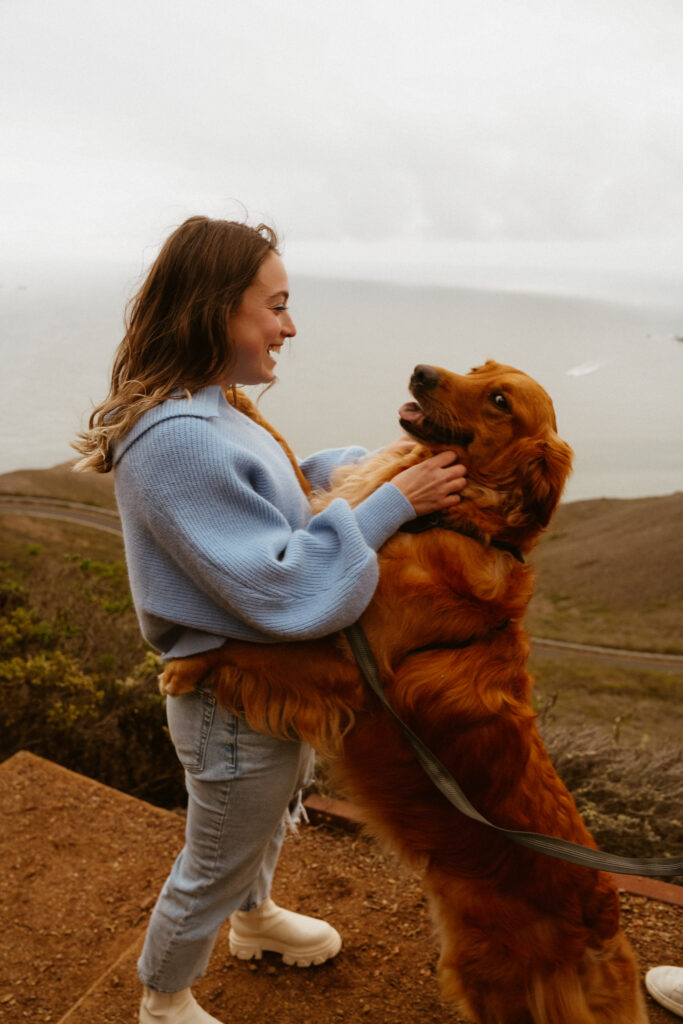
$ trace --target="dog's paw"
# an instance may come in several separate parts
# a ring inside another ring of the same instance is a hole
[[[157,678],[160,693],[165,696],[179,696],[184,694],[193,690],[196,682],[194,675],[189,673],[182,668],[177,668],[172,661]]]

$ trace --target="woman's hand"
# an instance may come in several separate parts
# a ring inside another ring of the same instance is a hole
[[[398,488],[412,505],[417,516],[454,507],[460,500],[459,492],[466,486],[466,468],[456,461],[458,455],[451,451],[443,451],[422,462],[403,471],[393,478],[391,482]]]

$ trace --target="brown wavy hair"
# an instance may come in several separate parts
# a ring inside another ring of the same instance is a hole
[[[228,372],[234,355],[227,328],[228,316],[237,309],[245,291],[253,282],[269,252],[278,252],[278,239],[273,229],[261,223],[256,228],[243,223],[195,216],[185,221],[166,240],[142,285],[128,305],[125,316],[126,331],[115,356],[108,396],[91,413],[88,430],[81,433],[72,445],[82,456],[75,468],[105,473],[112,469],[111,442],[125,435],[144,412],[172,396],[180,398],[212,383]]]

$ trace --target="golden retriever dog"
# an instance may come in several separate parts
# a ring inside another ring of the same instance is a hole
[[[489,361],[463,376],[432,366],[417,366],[409,383],[414,400],[400,408],[400,425],[417,442],[410,453],[385,452],[340,470],[329,492],[310,496],[315,511],[338,495],[354,504],[403,469],[439,451],[453,449],[467,468],[467,482],[460,504],[434,518],[431,530],[396,533],[379,552],[380,576],[375,596],[360,620],[378,662],[382,684],[395,710],[450,771],[479,812],[501,827],[549,834],[595,847],[569,793],[554,770],[538,732],[530,700],[532,681],[525,667],[530,646],[521,622],[533,590],[533,570],[523,560],[552,516],[571,467],[571,449],[558,437],[552,401],[534,380],[514,368]],[[444,997],[455,1000],[476,1024],[643,1024],[647,1022],[634,955],[620,926],[618,894],[610,875],[537,854],[458,812],[428,779],[393,719],[363,681],[343,634],[312,641],[262,645],[233,641],[205,655],[169,662],[160,684],[163,692],[178,695],[202,680],[214,685],[218,699],[261,731],[303,739],[332,758],[373,831],[422,873],[441,941],[439,975]],[[263,422],[244,396],[235,397],[242,410]]]

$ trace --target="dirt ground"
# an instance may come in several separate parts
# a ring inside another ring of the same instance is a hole
[[[248,1024],[265,1019],[280,1024],[352,1024],[365,1020],[378,1024],[414,1024],[418,1022],[464,1024],[466,1019],[441,1001],[436,976],[438,947],[418,877],[401,869],[392,857],[385,856],[371,840],[325,829],[308,828],[301,840],[290,844],[286,864],[287,876],[278,885],[275,894],[279,901],[302,911],[326,916],[341,931],[345,945],[336,961],[306,972],[283,966],[278,956],[268,955],[258,966],[233,961],[222,946],[215,966],[197,991],[205,996],[206,1008],[227,1024]],[[670,958],[673,950],[683,953],[683,910],[624,893],[622,903],[626,930],[634,943],[642,970]],[[675,1018],[649,999],[651,1024],[671,1023]]]
[[[182,840],[183,818],[160,810],[24,753],[0,765],[0,852],[5,870],[0,875],[0,1022],[10,1024],[135,1024],[140,990],[135,968],[151,906]],[[238,962],[228,954],[227,927],[222,930],[207,974],[194,988],[201,1003],[224,1024],[250,1024],[266,1020],[278,1024],[337,1024],[370,1021],[374,1024],[413,1024],[419,1022],[462,1024],[463,1018],[441,1001],[435,973],[438,951],[419,877],[399,865],[366,836],[324,824],[309,824],[285,843],[272,894],[279,903],[295,910],[327,918],[340,930],[345,944],[337,959],[318,968],[302,969],[284,966],[278,956],[269,954],[259,963]],[[683,907],[625,892],[622,901],[625,928],[637,951],[642,970],[663,962],[683,962]],[[651,1024],[665,1024],[676,1019],[648,999]]]

